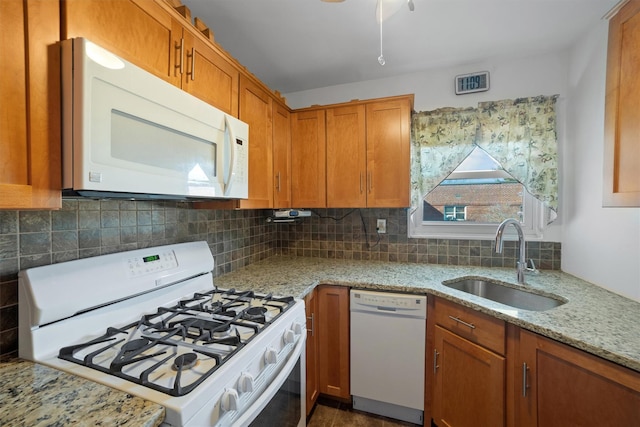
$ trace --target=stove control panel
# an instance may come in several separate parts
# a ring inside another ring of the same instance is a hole
[[[171,249],[169,251],[154,253],[144,256],[133,257],[127,259],[126,264],[129,277],[135,277],[147,274],[161,272],[159,271],[169,270],[178,266],[177,260],[175,254]]]

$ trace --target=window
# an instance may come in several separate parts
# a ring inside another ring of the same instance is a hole
[[[541,96],[480,102],[476,108],[444,108],[416,113],[412,116],[411,205],[408,228],[410,237],[490,239],[494,237],[497,224],[507,218],[517,218],[528,238],[542,238],[543,228],[557,217],[558,197],[557,139],[555,105],[558,95]],[[464,220],[460,220],[459,207],[464,207]],[[445,212],[446,206],[453,207],[453,213]]]
[[[444,206],[444,221],[466,221],[466,206]]]
[[[514,218],[520,221],[528,238],[541,237],[540,220],[544,211],[543,205],[527,192],[523,185],[506,172],[501,165],[478,146],[452,173],[424,198],[422,205],[409,219],[410,237],[473,238],[493,238],[498,224],[508,218]]]

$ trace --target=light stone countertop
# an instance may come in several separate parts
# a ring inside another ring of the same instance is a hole
[[[567,300],[564,305],[545,311],[529,311],[517,309],[443,286],[441,282],[463,277],[479,277],[491,279],[518,287],[515,269],[386,262],[345,260],[283,256],[274,256],[234,272],[215,278],[214,283],[218,287],[303,297],[319,284],[335,284],[364,289],[406,292],[436,295],[491,315],[521,327],[575,347],[640,372],[640,303],[624,297],[560,271],[543,270],[538,274],[527,274],[525,287],[537,293],[549,293]]]
[[[425,264],[397,263],[280,256],[274,256],[232,273],[215,278],[214,283],[221,288],[233,288],[285,296],[303,297],[320,284],[337,284],[363,289],[417,293],[439,296],[491,315],[529,330],[565,343],[640,372],[640,329],[637,325],[640,317],[640,303],[621,296],[562,272],[554,271],[542,271],[537,275],[527,274],[527,288],[535,292],[551,294],[567,300],[565,305],[541,312],[519,310],[443,286],[441,282],[463,277],[481,277],[516,286],[516,269],[448,266]],[[0,362],[0,426],[9,426],[158,426],[164,418],[164,407],[105,386],[38,364],[21,360]]]
[[[6,427],[69,426],[109,426],[152,427],[160,425],[166,414],[162,406],[94,382],[29,361],[15,359],[0,363],[0,426]]]

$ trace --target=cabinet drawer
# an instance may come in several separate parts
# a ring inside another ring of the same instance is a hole
[[[437,298],[435,304],[435,320],[437,324],[472,342],[476,343],[501,355],[505,355],[505,323],[500,320],[466,307],[444,300]]]

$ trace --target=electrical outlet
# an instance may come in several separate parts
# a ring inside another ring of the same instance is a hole
[[[386,219],[377,219],[377,232],[381,234],[387,233],[386,232]]]

